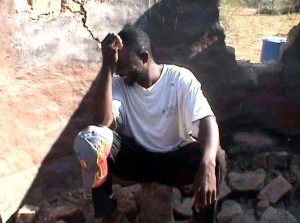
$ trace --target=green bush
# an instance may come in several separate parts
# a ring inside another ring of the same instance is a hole
[[[222,6],[243,6],[244,4],[244,0],[222,0],[220,1]]]
[[[245,0],[245,4],[249,7],[254,8],[258,8],[261,3],[261,0]]]
[[[263,7],[261,7],[258,11],[259,14],[272,15],[277,15],[279,14],[278,10],[274,9],[273,7],[265,6]]]
[[[280,9],[279,10],[280,14],[284,15],[292,13],[295,13],[296,11],[294,7],[284,7]]]

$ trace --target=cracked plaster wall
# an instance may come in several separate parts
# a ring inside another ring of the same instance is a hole
[[[120,30],[126,21],[132,22],[145,10],[149,7],[149,1],[138,1],[137,5],[141,10],[134,12],[126,2],[114,3],[105,3],[90,1],[78,7],[78,4],[55,11],[40,10],[31,6],[25,1],[17,0],[13,1],[5,0],[0,2],[0,10],[2,15],[0,19],[0,46],[0,91],[1,95],[0,106],[0,123],[1,127],[0,136],[1,142],[0,169],[0,214],[4,222],[24,203],[33,204],[41,199],[81,185],[79,167],[72,153],[72,145],[75,133],[88,124],[86,106],[82,105],[86,101],[85,97],[99,69],[101,60],[101,53],[96,38],[102,39],[106,32]],[[119,5],[118,14],[122,12],[124,16],[117,18],[113,8]],[[100,30],[93,37],[93,28]],[[99,23],[91,25],[96,17]]]
[[[152,21],[152,27],[159,26],[165,35],[160,37],[165,41],[171,34],[176,43],[181,36],[174,35],[174,22],[181,12],[197,11],[202,4],[207,8],[217,8],[217,1],[191,1],[147,0],[127,1],[123,0],[113,1],[83,1],[33,0],[28,2],[24,0],[1,0],[0,5],[0,42],[1,46],[0,51],[0,123],[1,127],[0,136],[1,142],[0,169],[0,214],[5,222],[14,211],[22,204],[33,204],[40,201],[41,197],[49,197],[62,191],[81,186],[79,165],[72,154],[72,145],[75,134],[89,123],[88,118],[87,102],[91,85],[99,70],[101,62],[101,51],[98,44],[99,40],[103,39],[107,32],[118,32],[127,23],[139,24],[154,31],[159,31],[147,26]],[[174,51],[170,45],[165,48],[172,55]],[[176,18],[168,19],[169,13]],[[192,24],[199,28],[199,23]],[[192,7],[188,7],[189,3],[193,3]],[[154,38],[157,33],[153,32]]]
[[[146,0],[133,2],[129,1],[108,1],[104,2],[98,1],[88,1],[84,2],[74,1],[47,1],[56,3],[54,4],[38,3],[44,1],[31,1],[31,6],[20,0],[16,0],[17,24],[17,31],[14,36],[14,46],[22,64],[27,65],[39,63],[49,63],[49,60],[54,61],[65,61],[72,60],[90,63],[95,63],[101,60],[101,52],[98,45],[101,39],[103,39],[109,29],[112,32],[118,32],[125,23],[133,23],[154,3]],[[57,5],[61,6],[58,9]]]

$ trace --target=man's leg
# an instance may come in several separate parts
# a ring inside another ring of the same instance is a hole
[[[82,167],[83,185],[88,188],[92,188],[92,196],[95,212],[95,217],[100,218],[108,215],[116,209],[116,202],[113,198],[112,185],[112,174],[126,180],[142,182],[147,180],[147,172],[144,167],[147,162],[142,149],[131,139],[119,135],[108,128],[91,125],[77,134],[74,143],[74,150]]]
[[[113,143],[111,151],[108,157],[107,156],[108,173],[107,177],[104,183],[100,186],[92,189],[92,196],[95,213],[95,218],[102,218],[110,214],[115,211],[117,207],[115,199],[113,198],[112,183],[112,174],[125,180],[140,182],[144,182],[147,181],[147,174],[144,167],[145,162],[145,157],[143,151],[132,139],[122,136],[121,136],[114,132]]]
[[[199,149],[199,143],[192,143],[181,148],[174,152],[163,154],[157,154],[153,155],[152,162],[152,166],[155,178],[154,177],[155,181],[166,184],[170,185],[179,186],[190,184],[192,184],[200,163],[202,159],[202,155]],[[195,222],[204,223],[210,223],[214,222],[215,214],[216,204],[212,204],[202,209],[198,212],[193,209],[194,216]],[[226,163],[225,152],[220,148],[217,153],[216,162],[216,166],[217,190],[217,194],[221,183],[225,178],[226,172]]]
[[[193,206],[193,216],[190,222],[191,223],[212,223],[216,222],[217,200],[214,204],[206,206],[207,207],[200,208],[199,212],[196,212],[195,208]],[[216,170],[215,168],[217,183],[217,195],[219,192],[221,183],[225,180],[226,174],[226,158],[225,151],[220,148],[217,154],[216,161]]]

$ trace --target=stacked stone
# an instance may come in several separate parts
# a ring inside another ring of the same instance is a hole
[[[299,221],[299,211],[297,208],[299,199],[297,193],[300,178],[299,165],[299,156],[290,152],[288,147],[280,146],[280,140],[262,132],[250,132],[239,132],[233,135],[233,145],[228,147],[228,155],[232,160],[229,159],[229,164],[231,171],[228,175],[228,185],[231,190],[230,199],[223,202],[220,213],[218,215],[218,222],[229,223],[249,222],[270,223],[288,222],[295,223]]]
[[[222,94],[225,86],[232,85],[232,79],[238,78],[234,50],[226,46],[225,41],[225,33],[223,28],[219,22],[219,0],[205,1],[171,1],[163,0],[156,4],[143,15],[138,20],[135,25],[144,29],[149,35],[152,41],[152,51],[157,62],[164,63],[173,63],[185,66],[192,70],[201,81],[207,94],[210,98],[216,94]],[[221,79],[223,86],[219,85]]]
[[[299,90],[300,80],[300,22],[299,24],[294,26],[289,32],[287,35],[287,42],[286,46],[287,46],[282,55],[282,59],[281,60],[284,65],[283,82],[283,90],[287,96],[297,100],[298,99],[300,94]]]
[[[218,223],[275,223],[279,222],[294,223],[300,220],[299,209],[300,200],[298,195],[300,178],[300,156],[292,153],[288,148],[280,146],[280,139],[275,138],[264,132],[254,131],[235,132],[232,137],[233,144],[227,147],[229,173],[226,182],[222,185],[218,195],[218,199],[220,206],[217,216]],[[193,186],[189,185],[179,188],[173,188],[153,183],[149,184],[138,184],[114,178],[113,190],[122,219],[121,223],[138,222],[148,223],[173,222],[187,222],[192,216],[193,199],[192,201]],[[63,223],[82,223],[86,222],[93,223],[99,221],[93,217],[93,208],[90,190],[78,190],[69,192],[40,204],[38,207],[24,206],[16,214],[16,223],[44,223],[48,222]]]

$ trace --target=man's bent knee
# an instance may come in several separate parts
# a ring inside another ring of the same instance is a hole
[[[77,134],[74,143],[73,147],[80,164],[82,168],[83,187],[93,188],[101,186],[104,182],[106,178],[108,173],[107,158],[111,150],[113,142],[113,132],[109,128],[91,125],[86,128]]]
[[[216,158],[216,163],[220,166],[218,167],[222,170],[223,174],[226,174],[226,154],[224,150],[220,147],[219,147]]]
[[[218,192],[219,192],[219,188],[223,181],[225,180],[227,172],[226,155],[225,151],[220,147],[219,147],[216,158],[216,172]]]

